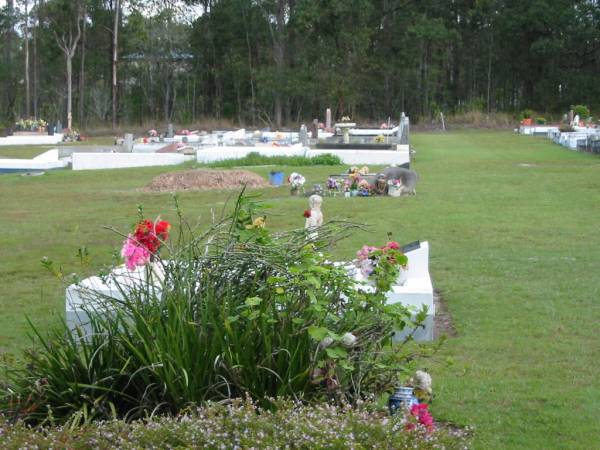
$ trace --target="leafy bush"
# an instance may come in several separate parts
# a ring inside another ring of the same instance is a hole
[[[536,117],[535,121],[537,125],[545,125],[547,121],[546,120],[545,118],[540,116],[541,117]]]
[[[169,259],[156,261],[153,268],[146,266],[146,280],[127,287],[114,278],[122,301],[90,292],[86,309],[93,334],[86,336],[80,328],[76,337],[64,326],[46,338],[37,333],[38,349],[25,354],[26,368],[13,368],[7,373],[8,384],[1,388],[0,409],[32,421],[65,419],[76,413],[87,418],[140,417],[157,412],[177,413],[191,404],[249,395],[267,406],[271,397],[284,396],[308,400],[329,399],[353,403],[392,388],[419,354],[419,349],[392,343],[393,331],[422,324],[427,312],[422,310],[413,323],[410,311],[399,304],[387,305],[380,281],[375,280],[375,291],[360,290],[344,268],[332,263],[326,251],[331,244],[348,235],[354,226],[344,223],[329,223],[317,229],[272,233],[267,229],[263,207],[251,198],[240,196],[231,214],[201,234],[181,220],[177,245],[168,246]],[[393,279],[399,274],[385,270],[381,276]]]
[[[311,157],[297,156],[266,156],[262,155],[257,152],[252,152],[243,158],[218,161],[207,165],[210,167],[231,167],[248,166],[271,165],[301,166],[322,165],[341,165],[342,161],[338,156],[331,154],[324,154]]]
[[[581,120],[586,120],[589,116],[590,118],[590,111],[588,107],[584,105],[575,105],[570,108],[573,110],[574,115],[579,115],[579,116]]]
[[[530,109],[524,109],[519,115],[519,120],[528,119],[533,119],[536,113],[534,111]]]
[[[438,427],[430,434],[423,426],[411,431],[406,430],[406,419],[399,414],[390,418],[378,411],[375,405],[366,403],[353,408],[346,406],[338,407],[328,404],[309,406],[277,399],[275,411],[261,409],[248,401],[235,401],[229,406],[211,404],[175,418],[165,416],[131,422],[115,421],[102,422],[78,427],[60,426],[33,429],[21,423],[12,425],[0,418],[0,435],[5,449],[39,448],[90,448],[105,449],[176,448],[256,448],[265,449],[288,448],[333,448],[440,449],[463,449],[469,446],[470,430],[451,430]]]

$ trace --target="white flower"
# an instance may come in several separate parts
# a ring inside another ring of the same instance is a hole
[[[324,349],[330,346],[334,341],[330,336],[326,336],[319,344],[320,349]]]
[[[415,372],[414,379],[414,387],[418,388],[426,392],[431,395],[432,391],[432,380],[431,375],[424,371],[419,370]]]
[[[349,347],[353,347],[356,343],[357,339],[356,336],[349,332],[347,332],[342,336],[341,341],[344,346]]]

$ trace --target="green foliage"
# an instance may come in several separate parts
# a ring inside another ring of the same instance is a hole
[[[590,110],[587,106],[583,105],[575,105],[570,108],[573,110],[574,115],[579,115],[579,116],[581,120],[585,120],[590,117]]]
[[[121,298],[117,299],[88,291],[84,310],[90,319],[91,337],[78,328],[75,336],[64,325],[45,337],[37,333],[37,349],[25,352],[26,368],[9,369],[5,386],[1,388],[0,406],[6,413],[32,421],[63,420],[77,414],[86,418],[139,417],[159,411],[176,413],[193,404],[248,395],[268,406],[272,397],[283,396],[307,400],[328,399],[354,403],[390,390],[404,375],[409,361],[414,361],[420,350],[391,342],[395,331],[422,325],[426,310],[411,318],[412,312],[400,304],[387,305],[385,293],[391,288],[389,269],[377,274],[373,292],[358,287],[345,269],[332,263],[326,249],[333,243],[347,236],[355,225],[331,222],[316,230],[272,233],[265,226],[264,207],[252,198],[241,195],[231,215],[202,232],[190,229],[185,221],[180,222],[178,243],[169,248],[169,260],[161,260],[155,268],[146,267],[145,281],[129,286],[113,278]]]
[[[295,156],[264,156],[256,152],[251,152],[242,158],[219,161],[208,164],[209,167],[229,167],[250,166],[273,165],[298,166],[327,165],[341,165],[342,161],[338,156],[331,154],[323,154],[311,157]]]
[[[530,109],[526,109],[522,111],[521,111],[519,115],[519,120],[528,119],[532,119],[535,117],[536,113],[536,112]]]
[[[31,428],[22,423],[12,424],[0,417],[0,432],[4,449],[11,450],[26,448],[96,448],[100,449],[179,448],[256,448],[265,449],[288,448],[354,448],[359,449],[380,448],[383,442],[386,449],[464,449],[470,445],[470,429],[450,431],[442,428],[430,433],[420,429],[410,432],[402,431],[404,426],[403,417],[399,414],[391,418],[383,418],[381,408],[369,402],[353,408],[325,404],[307,405],[277,398],[275,410],[263,409],[249,401],[238,400],[227,406],[212,403],[174,418],[165,416],[125,423],[121,421],[100,422],[83,426]]]
[[[547,122],[545,118],[540,116],[535,118],[535,121],[537,125],[545,125]]]

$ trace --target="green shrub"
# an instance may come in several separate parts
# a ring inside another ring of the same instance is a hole
[[[533,119],[536,113],[534,111],[530,109],[525,109],[521,111],[519,115],[519,120],[528,119]]]
[[[589,116],[590,118],[590,111],[588,107],[584,105],[575,105],[570,108],[573,110],[574,115],[579,115],[579,116],[581,120],[586,120]]]
[[[302,156],[264,156],[256,152],[251,152],[245,157],[237,159],[223,160],[208,164],[209,167],[230,167],[249,166],[272,165],[299,166],[324,165],[341,165],[342,161],[338,156],[331,154],[324,154],[315,156],[310,158]]]
[[[537,125],[545,125],[547,122],[545,118],[540,116],[541,117],[536,117],[535,121]]]
[[[414,323],[409,310],[399,304],[387,305],[379,280],[373,293],[359,289],[343,267],[332,264],[327,248],[350,233],[354,225],[332,222],[315,230],[272,233],[264,226],[263,206],[248,197],[240,196],[232,213],[202,233],[192,229],[182,219],[177,242],[168,248],[168,259],[157,261],[165,277],[155,277],[147,266],[147,281],[128,288],[115,281],[123,299],[119,300],[90,292],[86,309],[93,332],[91,336],[73,336],[65,325],[47,337],[36,334],[40,345],[25,354],[26,367],[9,369],[6,386],[0,388],[0,409],[31,421],[60,420],[78,414],[86,418],[141,417],[155,412],[176,413],[192,404],[249,395],[267,406],[270,398],[281,396],[311,400],[332,400],[353,402],[391,389],[419,353],[419,348],[392,344],[393,332],[409,325],[421,325],[427,312],[422,310]],[[384,271],[379,276],[394,278],[399,274]],[[345,333],[352,333],[355,342],[348,344]]]
[[[82,426],[62,426],[31,428],[22,423],[12,425],[0,417],[0,433],[3,449],[14,450],[25,448],[86,448],[109,449],[172,448],[247,448],[269,449],[290,448],[311,449],[315,448],[354,449],[376,448],[397,449],[464,449],[470,446],[470,430],[449,430],[439,426],[431,434],[420,428],[413,431],[405,431],[404,418],[399,414],[390,418],[369,402],[353,408],[346,406],[338,407],[328,404],[308,406],[286,400],[276,400],[277,408],[273,410],[264,410],[247,401],[235,401],[229,406],[211,404],[174,418],[164,416],[130,422],[116,421],[101,422]]]

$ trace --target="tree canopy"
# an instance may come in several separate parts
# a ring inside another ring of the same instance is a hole
[[[227,118],[237,123],[255,126],[293,124],[323,116],[324,109],[331,106],[336,117],[344,115],[374,119],[397,117],[403,110],[415,118],[471,110],[514,112],[525,108],[558,113],[573,104],[587,104],[593,111],[600,109],[600,2],[596,0],[250,0],[7,0],[0,11],[0,32],[3,63],[0,67],[0,118],[7,122],[27,115],[66,122],[69,86],[64,43],[76,47],[72,59],[73,120],[78,127],[111,123],[114,103],[116,120],[123,125],[171,121],[189,124],[204,117]],[[80,22],[81,39],[74,40]]]

